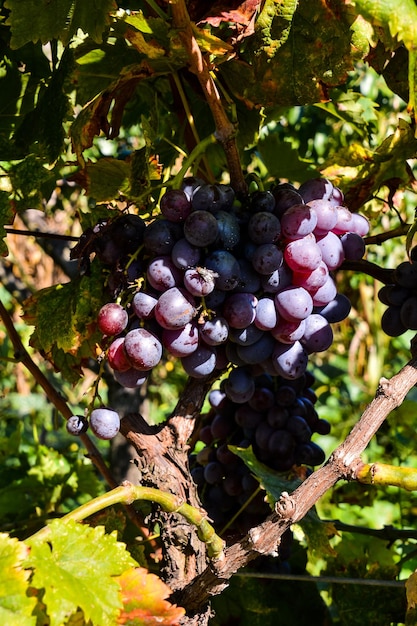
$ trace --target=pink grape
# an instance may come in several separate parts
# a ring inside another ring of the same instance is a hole
[[[291,286],[284,289],[276,294],[275,298],[275,302],[279,315],[290,321],[299,321],[305,319],[312,313],[313,305],[312,296],[302,287]]]
[[[313,232],[316,227],[318,219],[317,213],[310,205],[304,204],[299,204],[289,208],[283,215],[281,218],[281,223],[282,233],[285,238],[292,240],[302,238]]]
[[[90,419],[90,427],[93,433],[100,439],[107,440],[114,438],[120,430],[120,418],[117,412],[108,408],[103,407],[101,408],[95,409],[91,412]]]
[[[99,312],[97,321],[99,329],[103,334],[111,336],[119,334],[126,328],[128,321],[128,315],[125,309],[119,303],[108,303],[101,307]]]
[[[118,337],[111,343],[108,349],[107,353],[107,357],[109,365],[113,369],[117,371],[125,371],[131,368],[131,364],[128,358],[124,347],[125,341],[124,337]]]
[[[323,237],[318,238],[317,243],[320,249],[322,255],[322,259],[330,271],[337,269],[343,262],[345,257],[342,243],[337,235],[332,232],[330,232]]]
[[[284,251],[284,257],[286,262],[291,269],[295,271],[312,271],[319,267],[322,260],[322,255],[320,247],[317,244],[313,235],[292,241],[287,245]]]
[[[181,284],[182,282],[182,273],[174,264],[169,256],[159,256],[150,261],[147,270],[147,278],[151,286],[158,291],[164,291]]]
[[[176,287],[174,287],[164,292],[159,298],[155,308],[155,317],[160,326],[167,329],[175,329],[182,328],[193,319],[196,314],[196,310],[193,304],[191,294],[188,299],[181,290]]]
[[[198,347],[199,334],[196,324],[188,323],[183,328],[172,330],[164,329],[162,333],[162,342],[167,351],[174,356],[179,357],[184,357],[195,351]]]

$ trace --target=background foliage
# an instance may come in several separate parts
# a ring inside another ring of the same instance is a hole
[[[96,258],[85,275],[69,257],[70,242],[13,233],[10,228],[50,232],[76,238],[99,220],[132,205],[146,218],[154,209],[164,185],[176,185],[186,170],[210,181],[229,181],[225,150],[212,138],[216,127],[208,104],[189,65],[189,58],[167,2],[158,2],[68,1],[7,0],[0,5],[0,229],[2,258],[0,296],[31,359],[77,414],[99,399],[125,411],[140,408],[150,421],[158,423],[173,409],[186,377],[172,360],[159,365],[144,394],[124,396],[103,373],[98,360],[95,315],[107,298],[102,267]],[[369,216],[373,234],[395,231],[396,237],[370,240],[366,259],[388,269],[406,259],[406,233],[412,239],[416,205],[415,158],[417,144],[414,119],[417,9],[413,0],[326,0],[204,3],[194,0],[187,3],[194,35],[210,67],[230,122],[234,125],[241,164],[247,178],[267,187],[272,179],[300,183],[321,173],[343,189],[349,207]],[[59,518],[107,491],[81,444],[66,435],[63,418],[24,365],[6,326],[0,326],[1,388],[0,405],[0,549],[4,555],[0,575],[0,613],[5,624],[145,624],[134,589],[148,574],[139,565],[159,573],[158,563],[121,509],[109,509],[89,526],[51,522],[48,542],[33,535],[52,518]],[[215,600],[213,624],[366,624],[378,626],[413,623],[412,601],[408,608],[403,583],[416,569],[415,493],[388,486],[381,488],[355,483],[340,483],[317,504],[318,516],[333,523],[334,537],[314,547],[308,540],[309,532],[300,524],[290,561],[292,575],[320,575],[318,582],[296,582],[265,558],[256,565],[264,579],[236,576],[227,591]],[[381,283],[368,276],[345,270],[337,272],[338,289],[350,296],[353,306],[349,319],[339,325],[332,349],[314,359],[319,414],[332,424],[331,434],[319,440],[327,455],[343,440],[373,395],[380,376],[390,377],[408,360],[411,332],[392,340],[379,329],[383,307],[376,296]],[[363,458],[415,468],[415,416],[417,396],[415,388],[380,430]],[[117,447],[95,442],[116,476],[125,476]],[[148,610],[155,616],[160,611],[168,625],[180,619],[181,610],[166,603]],[[57,590],[52,584],[57,575],[62,582]],[[413,597],[415,581],[411,578],[409,597]],[[159,603],[169,594],[161,588]],[[367,586],[368,579],[382,584]]]

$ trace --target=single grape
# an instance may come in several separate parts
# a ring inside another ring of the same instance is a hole
[[[381,328],[388,336],[395,337],[399,336],[405,332],[406,332],[407,328],[403,323],[401,319],[401,307],[389,306],[382,315],[381,320]]]
[[[253,294],[245,293],[236,293],[228,296],[223,306],[223,316],[231,327],[241,329],[248,327],[255,320],[256,308],[258,300]]]
[[[181,285],[182,281],[182,273],[173,263],[170,256],[159,256],[150,261],[148,266],[146,276],[151,286],[158,291],[162,292],[173,287]]]
[[[155,317],[160,326],[167,329],[175,329],[182,328],[193,319],[196,314],[196,310],[192,301],[192,297],[190,294],[190,299],[186,297],[182,291],[175,286],[161,294],[155,308]]]
[[[401,321],[406,328],[413,330],[417,330],[417,296],[413,295],[408,298],[401,306],[400,317]]]
[[[352,232],[353,225],[353,221],[352,219],[353,215],[347,207],[337,206],[336,208],[337,216],[337,220],[335,225],[332,231],[334,234],[341,235],[348,232]]]
[[[314,312],[319,313],[323,317],[331,324],[337,323],[347,318],[349,314],[351,309],[351,305],[350,301],[346,295],[342,294],[337,294],[335,298],[326,305],[322,307],[314,308]]]
[[[306,203],[312,200],[321,199],[329,200],[332,196],[334,188],[331,182],[324,178],[316,178],[314,179],[310,179],[305,182],[299,187],[298,192]]]
[[[261,275],[269,275],[273,272],[281,267],[283,260],[283,255],[280,249],[274,244],[262,244],[256,248],[251,260],[253,268]]]
[[[102,306],[98,314],[97,323],[100,330],[103,334],[111,336],[119,334],[126,328],[128,321],[128,315],[126,310],[118,303],[108,303]]]
[[[275,302],[279,315],[291,322],[294,321],[299,321],[308,317],[312,313],[313,305],[313,301],[311,295],[306,290],[301,287],[291,286],[293,287],[288,287],[278,292],[275,297]]]
[[[192,212],[185,221],[184,226],[184,237],[193,245],[199,247],[206,247],[214,243],[218,237],[219,229],[215,216],[207,211],[199,210]]]
[[[304,319],[302,320],[289,321],[284,318],[280,318],[276,326],[271,331],[271,335],[278,341],[282,343],[291,344],[295,342],[293,341],[301,340],[304,334],[306,325]]]
[[[114,339],[110,345],[107,352],[107,356],[108,362],[111,368],[116,371],[125,371],[131,368],[131,364],[129,360],[125,351],[124,345],[125,341],[124,337],[119,337]]]
[[[299,272],[310,272],[318,268],[322,260],[322,252],[313,235],[308,235],[304,237],[290,242],[286,247],[284,251],[284,257],[287,264],[292,270]]]
[[[170,189],[162,196],[160,204],[160,209],[163,216],[170,221],[175,222],[181,222],[185,220],[192,211],[191,202],[183,190],[175,189]]]
[[[247,231],[250,238],[254,243],[259,245],[267,243],[274,243],[278,241],[281,233],[281,227],[279,219],[271,213],[263,211],[253,214],[250,219],[247,227]]]
[[[317,223],[313,232],[317,236],[323,236],[325,235],[334,228],[337,222],[337,212],[332,202],[322,199],[310,201],[308,204],[315,212],[317,216]]]
[[[241,292],[254,293],[260,290],[261,286],[261,280],[259,274],[255,270],[250,262],[246,259],[239,258],[238,262],[240,274],[238,286],[236,288]]]
[[[181,187],[185,194],[187,195],[188,199],[192,200],[195,193],[201,186],[205,184],[203,180],[196,177],[191,177],[191,176],[183,179]]]
[[[319,237],[317,240],[317,244],[320,248],[323,262],[325,263],[330,271],[337,269],[341,265],[345,258],[343,246],[338,236],[331,232],[323,237]]]
[[[237,353],[240,359],[246,364],[254,365],[258,363],[262,363],[271,357],[276,343],[273,337],[268,333],[263,332],[261,337],[255,342],[249,345],[242,345],[237,347]]]
[[[249,371],[239,366],[231,371],[224,384],[224,391],[229,399],[240,404],[249,401],[255,390],[255,384],[253,378],[249,372]]]
[[[273,299],[269,297],[264,297],[259,299],[257,305],[255,315],[254,323],[259,329],[264,330],[272,330],[276,325],[278,321],[278,317],[276,307]]]
[[[149,371],[140,371],[132,367],[130,369],[122,371],[114,371],[114,377],[117,382],[122,386],[126,388],[135,389],[141,387],[147,380],[149,375]]]
[[[366,217],[360,214],[356,213],[352,213],[351,227],[351,231],[364,238],[368,233],[370,228],[369,222]]]
[[[222,344],[228,339],[229,333],[229,326],[227,322],[222,316],[217,316],[205,321],[200,327],[200,334],[203,340],[206,344],[214,346]]]
[[[179,357],[184,357],[194,352],[198,347],[199,334],[197,326],[193,323],[189,323],[180,329],[164,329],[162,333],[162,342],[167,351],[174,356]]]
[[[273,361],[277,374],[286,379],[295,379],[303,375],[307,367],[308,361],[308,354],[300,342],[296,341],[293,345],[280,344],[278,343],[272,356]]]
[[[80,415],[73,415],[67,419],[66,424],[66,428],[68,433],[75,436],[78,436],[86,432],[88,428],[88,420],[84,416]]]
[[[120,430],[120,418],[117,412],[109,408],[101,407],[92,411],[90,417],[90,427],[93,433],[100,439],[107,440],[114,438]]]
[[[187,356],[181,358],[182,365],[186,373],[193,378],[202,378],[211,374],[216,369],[216,352],[214,348],[208,346],[200,345],[194,352]]]
[[[288,186],[288,184],[281,184],[274,187],[271,192],[273,194],[275,201],[275,205],[274,214],[279,218],[292,206],[301,204],[303,203],[303,199],[293,186]]]
[[[330,348],[333,342],[333,332],[331,327],[327,320],[322,316],[318,314],[311,314],[305,321],[305,331],[300,341],[308,353],[312,353],[325,351]]]
[[[181,226],[165,219],[157,219],[147,225],[143,238],[143,243],[146,250],[153,255],[166,255],[170,254],[174,246],[175,242],[183,236]]]
[[[185,238],[180,238],[174,245],[171,252],[171,257],[172,261],[176,267],[182,270],[185,270],[189,268],[194,267],[199,264],[201,256],[201,249],[190,244]]]
[[[154,297],[147,293],[142,291],[138,291],[134,296],[132,302],[132,308],[136,316],[140,319],[148,319],[153,317],[156,304],[158,300]]]
[[[281,223],[282,233],[285,238],[290,240],[302,238],[313,232],[317,225],[318,217],[316,212],[310,205],[304,204],[299,204],[291,207],[285,212],[281,218]]]
[[[133,367],[141,371],[150,370],[158,364],[162,356],[162,344],[154,334],[143,328],[138,328],[130,331],[126,334],[124,347],[128,358]]]
[[[251,345],[256,342],[263,336],[264,332],[253,324],[251,324],[245,328],[241,329],[231,328],[229,330],[229,339],[240,346]]]
[[[223,439],[227,438],[231,432],[233,428],[233,423],[228,416],[221,413],[217,413],[214,417],[211,423],[211,432],[214,440]]]
[[[285,263],[280,268],[268,276],[261,276],[261,284],[264,292],[273,294],[283,289],[292,285],[292,272]]]
[[[209,294],[214,290],[215,286],[216,274],[211,270],[201,267],[198,267],[192,268],[186,270],[183,277],[184,286],[188,292],[197,297],[207,296]]]
[[[398,285],[411,289],[415,289],[417,286],[417,264],[413,264],[407,261],[400,264],[394,271],[394,278]]]
[[[206,268],[211,270],[217,274],[216,281],[216,288],[222,291],[230,291],[237,287],[241,278],[239,265],[234,255],[225,250],[216,250],[207,257],[205,264]]]
[[[274,212],[275,206],[276,205],[274,195],[269,191],[257,191],[251,194],[250,199],[251,207],[253,212]]]
[[[324,284],[316,290],[312,292],[313,304],[315,307],[320,306],[325,306],[335,299],[337,295],[337,289],[333,279],[329,276]]]
[[[227,250],[231,250],[239,243],[240,237],[240,228],[239,223],[235,216],[228,212],[224,211],[216,211],[215,216],[218,226],[218,238],[217,243],[223,248]]]
[[[302,271],[293,271],[293,284],[302,287],[310,292],[315,290],[324,285],[329,275],[329,271],[327,266],[322,260],[317,267],[313,270],[304,272]]]
[[[353,232],[349,232],[342,235],[340,239],[343,247],[345,259],[350,260],[358,260],[362,259],[365,253],[365,243],[362,237],[357,234]]]

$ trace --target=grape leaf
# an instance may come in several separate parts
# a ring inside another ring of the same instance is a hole
[[[4,237],[6,237],[7,233],[4,227],[6,225],[12,225],[14,217],[14,213],[11,202],[9,198],[9,194],[4,191],[0,191],[0,255],[5,257],[8,253],[7,245],[3,240]]]
[[[10,25],[12,35],[10,44],[12,48],[18,48],[31,41],[35,42],[40,41],[44,44],[53,39],[60,39],[66,46],[79,29],[89,34],[95,41],[100,42],[104,31],[110,21],[110,12],[118,8],[114,0],[95,0],[86,4],[83,0],[51,0],[41,3],[37,0],[6,0],[5,5],[11,12],[6,24]]]
[[[36,623],[36,617],[32,616],[32,612],[36,603],[36,599],[27,597],[28,579],[30,575],[30,571],[23,569],[22,564],[27,556],[27,547],[16,539],[10,537],[4,533],[0,533],[0,623],[9,626],[34,626]]]
[[[171,594],[171,590],[156,575],[149,573],[145,568],[136,568],[125,571],[118,579],[122,592],[123,609],[116,623],[128,626],[174,626],[178,624],[180,619],[185,613],[184,609],[171,604],[165,599]]]
[[[85,621],[91,620],[95,625],[116,623],[116,617],[122,607],[120,588],[116,578],[136,564],[127,551],[125,545],[117,541],[116,534],[106,535],[103,527],[92,528],[73,521],[62,522],[55,520],[49,524],[50,531],[46,541],[28,541],[32,550],[25,564],[34,570],[31,585],[38,590],[44,589],[43,601],[50,619],[50,626],[59,626],[80,607],[84,611]]]
[[[91,266],[91,274],[76,278],[68,283],[55,285],[34,293],[24,304],[24,317],[27,322],[35,326],[30,342],[33,347],[43,353],[48,360],[70,380],[75,380],[79,377],[83,360],[93,356],[95,344],[99,341],[101,336],[96,327],[96,316],[105,299],[103,292],[103,278],[100,265],[93,262]]]
[[[229,446],[230,450],[242,459],[252,472],[266,492],[266,498],[272,509],[283,493],[295,490],[302,483],[298,477],[288,478],[286,474],[278,473],[258,461],[253,451],[251,446],[247,448],[240,448],[233,446]],[[299,523],[305,535],[309,548],[322,554],[334,555],[334,551],[329,542],[329,538],[337,533],[333,524],[321,521],[313,507]]]

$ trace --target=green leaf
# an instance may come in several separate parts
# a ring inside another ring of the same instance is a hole
[[[82,185],[88,195],[98,202],[109,202],[114,199],[119,197],[122,192],[125,193],[128,189],[128,183],[131,171],[130,163],[115,158],[107,157],[100,159],[94,163],[87,163],[84,169],[73,176],[73,180]]]
[[[240,457],[251,470],[261,485],[266,491],[268,501],[272,509],[284,492],[292,492],[301,484],[301,480],[297,477],[291,479],[285,474],[280,474],[269,468],[257,460],[253,452],[252,447],[244,448],[240,448],[233,446],[229,446],[230,450],[235,454]],[[329,543],[329,538],[336,533],[333,523],[325,523],[320,520],[314,508],[312,508],[299,524],[305,534],[306,540],[310,549],[319,553],[324,554],[333,555],[334,552]]]
[[[122,607],[120,587],[115,577],[137,564],[127,551],[124,544],[117,542],[116,534],[106,535],[103,527],[92,528],[71,520],[64,523],[57,520],[50,523],[50,531],[46,541],[38,542],[28,540],[31,550],[25,566],[33,568],[32,586],[44,592],[43,598],[50,621],[50,626],[61,626],[79,607],[83,610],[86,623],[90,620],[97,626],[116,623],[117,616]]]
[[[37,617],[31,616],[36,603],[36,599],[27,596],[29,571],[24,569],[22,565],[27,556],[27,547],[16,539],[10,537],[4,533],[0,533],[0,623],[9,626],[35,626]]]
[[[372,24],[378,25],[382,25],[388,28],[392,37],[396,37],[405,44],[408,49],[415,49],[417,38],[417,7],[414,0],[355,0],[355,5],[359,13],[363,14]]]
[[[6,0],[5,5],[11,12],[7,22],[12,31],[11,48],[18,48],[31,41],[35,42],[40,41],[44,44],[53,39],[60,39],[66,46],[79,28],[91,36],[95,41],[100,42],[104,31],[110,22],[110,13],[117,8],[115,0],[96,0],[86,3],[82,0],[52,0],[39,2],[39,0]]]

